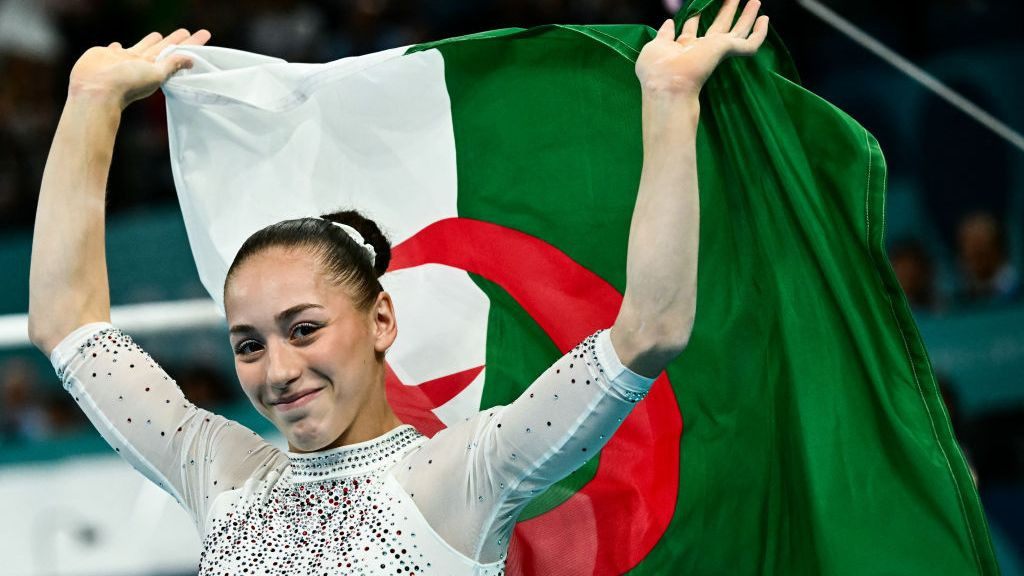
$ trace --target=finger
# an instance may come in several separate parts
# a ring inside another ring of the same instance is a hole
[[[740,41],[739,48],[737,52],[744,55],[753,55],[758,50],[765,40],[768,32],[768,16],[763,15],[758,17],[753,27],[753,31],[748,38]]]
[[[708,29],[708,33],[720,33],[727,32],[732,26],[739,0],[725,0],[720,10],[712,24]]]
[[[107,48],[118,49],[122,49],[122,45],[118,42],[113,42],[107,46],[109,47]]]
[[[182,42],[181,45],[205,45],[210,39],[212,35],[208,30],[201,29]]]
[[[698,31],[698,27],[700,19],[700,14],[698,13],[685,21],[682,30],[681,36],[685,36],[689,38],[696,38]]]
[[[731,31],[732,35],[744,39],[748,37],[755,22],[760,5],[759,0],[750,0],[745,6],[739,18]]]
[[[162,35],[157,32],[152,32],[146,36],[136,44],[128,49],[131,51],[140,53],[149,47],[157,43],[162,39]]]
[[[178,29],[160,41],[143,51],[142,55],[147,58],[154,58],[166,47],[173,44],[177,44],[190,37],[192,35],[185,29]]]
[[[660,39],[669,40],[673,40],[674,36],[674,23],[672,19],[667,19],[661,26],[657,31],[656,38]]]
[[[163,80],[166,81],[171,75],[180,70],[193,68],[193,61],[189,57],[182,54],[173,54],[170,56],[158,63],[163,74]]]
[[[766,15],[762,15],[757,20],[754,26],[753,32],[748,39],[749,40],[756,44],[755,50],[761,46],[765,40],[769,29],[769,17]]]

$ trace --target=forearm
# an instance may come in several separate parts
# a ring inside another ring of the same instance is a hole
[[[655,377],[686,345],[693,325],[696,307],[697,269],[699,234],[699,204],[696,151],[696,137],[699,113],[697,95],[683,96],[652,90],[644,92],[642,114],[644,156],[640,184],[631,224],[627,260],[627,282],[622,306],[612,332],[612,341],[625,365],[643,375]]]
[[[127,49],[115,42],[105,47],[92,47],[77,60],[69,75],[69,95],[51,146],[43,176],[36,216],[30,273],[29,334],[31,341],[47,355],[68,334],[83,324],[95,321],[109,321],[110,308],[105,253],[105,192],[114,144],[122,110],[132,102],[149,96],[173,73],[192,64],[188,56],[173,54],[156,63],[156,56],[170,45],[204,45],[210,38],[209,32],[202,30],[194,34],[180,28],[165,38],[155,31]]]
[[[109,321],[109,293],[105,255],[105,190],[121,109],[119,105],[101,97],[72,93],[68,98],[52,143],[42,180],[34,229],[30,276],[29,335],[34,344],[48,354],[63,337],[82,324],[95,321]]]

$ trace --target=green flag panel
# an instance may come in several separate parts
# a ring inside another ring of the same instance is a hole
[[[670,392],[644,401],[661,403],[623,425],[636,457],[630,462],[606,452],[532,504],[510,553],[509,572],[582,573],[837,575],[897,574],[952,575],[998,573],[978,496],[948,421],[923,344],[883,252],[886,165],[875,139],[842,111],[801,88],[785,48],[774,34],[756,58],[724,62],[702,92],[698,151],[701,206],[698,312],[691,344],[669,370]],[[459,216],[491,223],[532,236],[596,275],[620,294],[624,288],[628,229],[641,168],[640,91],[633,70],[635,58],[654,32],[643,26],[546,27],[506,30],[422,45],[412,50],[438,49],[443,55],[456,140]],[[560,353],[549,333],[496,282],[473,277],[491,299],[484,406],[510,402]],[[572,326],[603,329],[616,311],[593,315],[573,303],[584,292],[546,302]],[[614,484],[594,471],[600,466],[631,466],[677,488],[651,492],[642,481]],[[541,527],[589,486],[590,518],[546,533]],[[538,533],[562,542],[566,554],[552,560],[529,543]],[[665,411],[681,413],[683,434],[665,424]],[[567,280],[548,276],[522,279],[560,287]],[[673,458],[651,457],[677,444]],[[691,13],[708,7],[706,1],[690,7]],[[595,532],[583,540],[575,531]]]

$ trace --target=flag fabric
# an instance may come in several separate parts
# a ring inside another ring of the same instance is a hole
[[[841,111],[800,87],[789,56],[773,32],[756,57],[720,65],[703,90],[698,143],[701,221],[697,318],[690,343],[597,457],[535,500],[521,517],[509,551],[509,574],[873,575],[877,574],[992,575],[998,572],[978,495],[950,426],[922,340],[884,255],[886,165],[875,139]],[[562,353],[591,333],[613,323],[624,288],[627,236],[641,168],[640,90],[634,72],[635,58],[655,31],[641,25],[555,26],[494,31],[320,64],[297,64],[219,47],[177,47],[193,56],[196,65],[165,83],[173,173],[200,277],[218,304],[227,267],[246,236],[272,222],[354,207],[380,222],[395,244],[393,266],[381,281],[394,297],[401,335],[388,355],[388,394],[399,416],[429,434],[480,409],[509,402]],[[687,11],[717,10],[717,3],[699,0]]]

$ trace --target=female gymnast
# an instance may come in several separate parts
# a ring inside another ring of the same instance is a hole
[[[170,44],[205,45],[211,34],[179,30],[166,37],[153,33],[127,49],[116,43],[87,50],[71,70],[68,95],[44,171],[35,225],[30,278],[29,334],[33,343],[49,356],[64,386],[116,451],[189,511],[203,540],[200,574],[500,574],[518,514],[533,497],[570,473],[598,451],[667,364],[687,346],[695,316],[699,213],[696,150],[700,89],[719,62],[731,55],[753,55],[766,37],[767,17],[758,17],[759,1],[750,0],[736,18],[739,0],[726,0],[704,37],[697,37],[698,17],[689,19],[676,39],[672,21],[666,21],[637,59],[636,72],[642,91],[643,168],[629,237],[626,291],[614,325],[591,336],[550,367],[512,404],[486,410],[429,438],[397,419],[385,396],[385,355],[398,333],[392,302],[377,280],[387,267],[391,249],[375,224],[354,212],[284,221],[259,230],[246,241],[231,266],[224,288],[225,309],[239,382],[251,402],[287,439],[288,451],[280,451],[243,426],[192,405],[157,364],[126,335],[109,323],[109,295],[104,248],[105,185],[122,109],[150,95],[173,73],[192,64],[185,55],[155,59]]]

